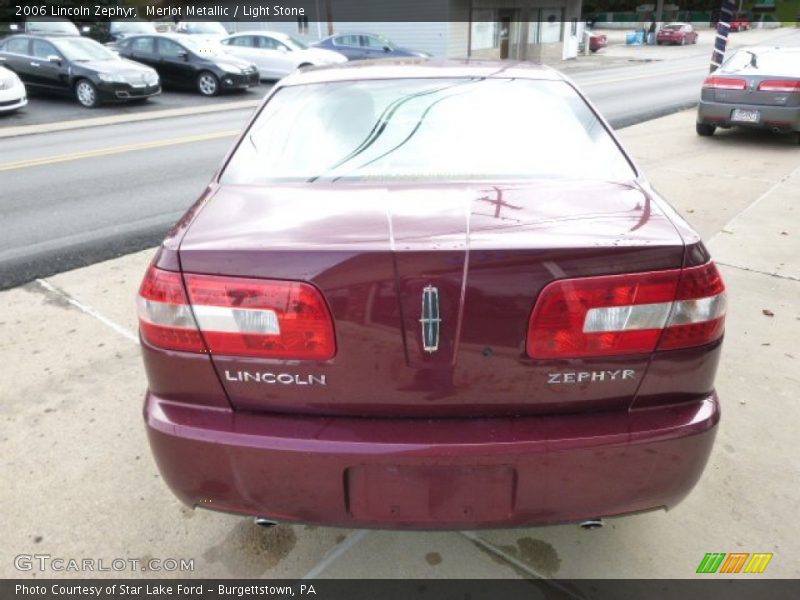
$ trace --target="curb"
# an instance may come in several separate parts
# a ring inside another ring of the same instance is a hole
[[[44,133],[48,133],[103,126],[178,117],[254,108],[260,104],[261,99],[235,102],[229,102],[197,107],[169,109],[121,115],[81,119],[42,124],[12,127],[0,129],[0,139]]]

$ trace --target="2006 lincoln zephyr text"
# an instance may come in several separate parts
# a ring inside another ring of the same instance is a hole
[[[697,234],[655,193],[584,98],[558,73],[535,65],[404,60],[309,70],[289,76],[272,90],[200,200],[172,230],[145,276],[138,300],[144,360],[149,381],[144,411],[150,443],[165,481],[186,504],[286,521],[397,528],[466,528],[574,521],[675,506],[698,481],[711,449],[720,413],[713,382],[719,357],[725,310],[724,283]]]

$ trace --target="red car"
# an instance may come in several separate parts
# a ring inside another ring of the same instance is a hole
[[[261,517],[260,523],[282,521],[383,528],[477,528],[580,521],[676,506],[699,480],[711,450],[721,412],[713,384],[723,335],[725,295],[722,279],[698,235],[652,188],[586,99],[559,73],[530,63],[407,60],[353,64],[295,73],[275,85],[203,195],[172,230],[145,275],[138,299],[143,354],[149,385],[143,410],[151,447],[166,484],[188,505]]]
[[[731,21],[730,26],[730,31],[738,32],[741,31],[748,31],[751,27],[751,23],[748,17],[745,13],[740,13]]]
[[[658,45],[668,44],[676,45],[697,44],[698,34],[694,29],[692,25],[687,23],[670,23],[662,27],[656,34],[656,41]]]
[[[587,29],[586,33],[589,39],[589,49],[592,53],[596,52],[601,49],[607,47],[608,43],[606,34],[601,34]]]

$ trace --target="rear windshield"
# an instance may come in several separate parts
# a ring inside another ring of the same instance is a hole
[[[566,82],[513,79],[462,79],[400,79],[326,83],[284,87],[268,102],[233,155],[221,179],[226,184],[259,184],[283,182],[416,180],[421,181],[563,179],[629,180],[636,174],[595,114]]]
[[[774,75],[800,77],[800,51],[792,49],[780,49],[774,48],[762,50],[758,49],[738,51],[723,64],[719,71],[726,72],[757,70],[766,75]]]

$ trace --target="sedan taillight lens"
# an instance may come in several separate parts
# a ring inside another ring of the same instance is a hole
[[[603,356],[648,353],[653,351],[697,346],[712,342],[721,336],[724,328],[725,302],[724,284],[714,263],[688,269],[562,280],[554,282],[544,288],[530,317],[526,348],[529,356],[536,359]]]
[[[730,90],[745,90],[747,86],[745,80],[740,79],[717,77],[708,77],[703,84],[703,88],[707,89]]]
[[[758,86],[758,91],[790,93],[800,93],[800,80],[766,80],[761,82]]]
[[[141,287],[139,298],[140,329],[144,340],[156,347],[194,352],[208,352],[219,355],[304,360],[327,360],[335,355],[335,337],[331,315],[321,293],[311,285],[301,282],[187,274],[168,272],[151,266]]]

